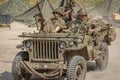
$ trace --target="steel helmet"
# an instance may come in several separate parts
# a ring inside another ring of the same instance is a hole
[[[85,9],[80,9],[80,11],[79,9],[77,13],[80,15],[88,15],[87,10]]]
[[[63,7],[58,7],[60,8],[56,8],[53,12],[53,14],[56,13],[58,13],[62,15],[63,16],[64,15],[64,11]]]

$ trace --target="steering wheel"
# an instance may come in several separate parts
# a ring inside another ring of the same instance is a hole
[[[75,21],[71,21],[70,24],[70,30],[74,33],[84,33],[85,31],[84,23],[83,25],[81,22],[82,21],[76,20]]]

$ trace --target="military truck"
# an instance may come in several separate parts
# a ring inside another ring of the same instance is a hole
[[[87,70],[87,61],[94,61],[96,64],[96,68],[100,70],[105,70],[108,64],[108,55],[109,55],[108,51],[108,47],[110,44],[114,39],[111,40],[109,36],[109,31],[111,30],[111,26],[106,24],[107,25],[106,27],[102,27],[100,31],[98,31],[96,35],[92,36],[88,33],[84,32],[86,31],[84,25],[83,27],[79,21],[72,21],[69,25],[70,27],[68,32],[64,33],[23,33],[20,35],[18,36],[23,38],[26,40],[23,40],[21,45],[17,46],[19,48],[23,50],[19,52],[14,59],[12,67],[12,71],[14,80],[29,80],[32,75],[38,76],[41,79],[58,79],[56,80],[61,79],[67,78],[69,80],[85,80],[85,78]],[[73,26],[74,24],[74,28]]]

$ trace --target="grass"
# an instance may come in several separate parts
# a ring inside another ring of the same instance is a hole
[[[79,2],[83,4],[84,6],[89,7],[93,7],[99,4],[105,0],[76,0]]]

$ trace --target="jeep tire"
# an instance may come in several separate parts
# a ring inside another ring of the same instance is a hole
[[[26,51],[22,51],[20,52],[15,56],[12,66],[12,71],[13,79],[16,80],[30,80],[31,75],[25,72],[25,70],[21,68],[20,63],[22,61],[28,61],[28,57],[29,59],[28,54]]]
[[[67,76],[68,80],[85,80],[86,73],[87,69],[87,65],[85,59],[81,56],[74,56],[71,60],[68,65],[67,74]]]
[[[102,71],[106,69],[108,64],[108,59],[109,55],[108,48],[107,44],[104,42],[103,44],[102,42],[101,49],[101,53],[99,58],[97,59],[96,60],[96,64],[97,70],[98,70]]]

